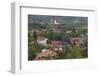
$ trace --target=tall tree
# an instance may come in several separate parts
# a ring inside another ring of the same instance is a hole
[[[35,31],[34,30],[33,35],[34,41],[37,48],[37,32]]]
[[[35,30],[33,33],[33,36],[36,41],[37,39],[37,34]]]

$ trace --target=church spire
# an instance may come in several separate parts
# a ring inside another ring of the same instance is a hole
[[[56,20],[55,18],[54,23],[55,24],[59,24]]]

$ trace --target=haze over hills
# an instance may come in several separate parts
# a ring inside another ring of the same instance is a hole
[[[41,26],[41,25],[44,26],[51,26],[49,25],[55,23],[55,21],[60,24],[64,25],[65,26],[72,26],[76,24],[87,26],[88,24],[88,17],[83,17],[69,16],[56,16],[42,15],[28,15],[28,24],[29,28],[33,28],[31,27],[36,28],[34,26],[38,25]]]
[[[55,20],[56,18],[57,22],[58,22],[62,24],[66,24],[77,23],[82,23],[86,24],[88,20],[87,19],[89,18],[85,17],[81,17],[67,16],[54,16],[40,15],[28,15],[28,20],[29,24],[32,23],[39,23],[37,22],[50,23],[52,21],[50,20]]]

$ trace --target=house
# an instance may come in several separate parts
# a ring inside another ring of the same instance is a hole
[[[42,52],[48,51],[48,49],[42,49]]]
[[[66,33],[68,34],[72,32],[72,30],[67,30]]]
[[[52,40],[51,45],[53,45],[54,51],[62,51],[64,46],[62,41],[53,41]]]
[[[56,47],[55,46],[54,51],[62,51],[63,50],[62,47]]]
[[[46,46],[47,44],[47,40],[49,40],[45,37],[39,37],[37,38],[37,42],[39,45],[43,45]]]
[[[57,41],[53,40],[55,41],[51,41],[51,46],[52,44],[55,48],[56,47],[62,43],[61,41]]]
[[[75,38],[71,38],[72,45],[73,44],[74,44],[78,46],[81,46],[79,45],[83,43],[81,38],[79,37],[73,37]]]

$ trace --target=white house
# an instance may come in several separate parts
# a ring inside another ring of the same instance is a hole
[[[48,49],[42,49],[42,52],[49,51]]]
[[[39,37],[38,36],[37,41],[38,44],[46,46],[47,44],[47,40],[49,40],[45,37]]]
[[[72,32],[72,30],[67,30],[66,33],[68,33],[68,34]]]
[[[58,49],[61,51],[64,49],[60,48]]]

